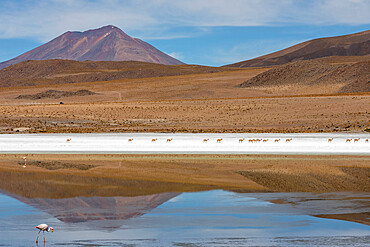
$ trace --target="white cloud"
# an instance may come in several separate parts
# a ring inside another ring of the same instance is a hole
[[[110,24],[116,25],[129,33],[147,31],[182,26],[208,27],[219,26],[263,26],[297,24],[329,25],[340,24],[353,25],[370,23],[370,0],[314,0],[310,1],[300,0],[187,0],[180,1],[166,0],[28,0],[19,1],[2,0],[0,7],[0,38],[32,37],[41,41],[45,41],[58,35],[68,30],[84,30]],[[174,36],[183,36],[179,34]]]
[[[172,53],[168,53],[168,55],[174,58],[179,60],[183,60],[184,59],[184,55],[183,57],[182,53],[178,52],[170,52]]]

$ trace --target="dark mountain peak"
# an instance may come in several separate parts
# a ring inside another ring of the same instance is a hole
[[[0,64],[0,69],[27,60],[38,60],[61,59],[81,61],[136,61],[162,64],[169,65],[183,64],[182,62],[164,53],[147,43],[141,40],[133,38],[128,35],[119,28],[112,25],[108,25],[95,29],[91,29],[83,32],[75,31],[69,31],[55,38],[49,42],[19,56]]]
[[[80,33],[86,34],[95,33],[109,33],[113,32],[126,35],[129,36],[126,33],[119,28],[115,26],[111,25],[107,25],[96,29],[91,29]]]
[[[113,25],[105,25],[107,26],[103,26],[95,30],[102,29],[111,29],[120,30],[121,32],[121,29]]]

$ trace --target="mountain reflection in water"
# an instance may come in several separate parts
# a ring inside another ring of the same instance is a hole
[[[10,195],[14,198],[51,215],[63,222],[68,223],[80,223],[84,222],[85,227],[96,229],[99,228],[112,229],[121,227],[123,221],[132,218],[140,216],[146,213],[181,193],[163,193],[158,194],[130,197],[80,197],[57,199],[35,198],[27,198],[15,195]],[[104,223],[97,221],[101,221],[104,220]]]

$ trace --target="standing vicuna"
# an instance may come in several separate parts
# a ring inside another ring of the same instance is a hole
[[[222,139],[217,139],[217,143],[222,143],[220,142],[224,139],[220,138]]]

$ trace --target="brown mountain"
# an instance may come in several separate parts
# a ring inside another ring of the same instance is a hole
[[[336,60],[334,58],[326,59],[319,59],[304,61],[299,61],[277,66],[254,77],[238,85],[243,88],[292,85],[302,86],[325,85],[342,85],[336,93],[366,92],[370,92],[370,56],[365,56],[360,58],[358,62],[344,63],[332,63]]]
[[[301,60],[307,60],[331,56],[361,56],[370,54],[370,30],[348,35],[325,38],[321,38],[307,41],[279,51],[249,60],[244,61],[228,65],[225,66],[230,67],[254,67],[279,65]]]
[[[138,61],[163,64],[170,65],[183,64],[182,62],[164,53],[147,43],[139,39],[133,38],[128,35],[118,28],[110,25],[103,27],[83,32],[67,32],[54,39],[49,42],[10,60],[0,63],[0,69],[27,60],[65,59],[70,60],[84,61],[88,60],[95,61]]]
[[[129,79],[153,77],[174,76],[179,75],[220,72],[227,70],[235,70],[232,68],[225,68],[190,65],[178,65],[174,66],[142,62],[126,61],[84,61],[84,62],[69,60],[32,60],[30,61],[25,61],[12,65],[0,70],[0,87],[10,87],[25,86],[46,85],[68,83],[86,82],[115,80],[120,79]]]

